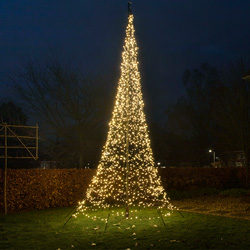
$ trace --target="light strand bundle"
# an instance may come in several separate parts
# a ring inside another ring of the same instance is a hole
[[[122,55],[121,71],[121,75],[118,86],[115,104],[111,120],[109,124],[109,130],[105,146],[103,147],[101,159],[98,166],[96,174],[93,178],[87,190],[85,200],[79,203],[78,211],[85,211],[89,206],[93,207],[106,208],[112,206],[123,206],[125,203],[130,206],[138,206],[147,207],[151,206],[166,207],[172,210],[173,208],[162,185],[161,180],[158,174],[158,170],[154,163],[154,159],[151,147],[151,144],[148,133],[148,128],[143,110],[144,102],[143,102],[137,56],[138,54],[138,49],[134,34],[133,15],[129,14],[124,47]]]

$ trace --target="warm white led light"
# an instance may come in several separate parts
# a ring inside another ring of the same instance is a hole
[[[93,178],[89,187],[88,187],[85,200],[79,203],[78,211],[85,211],[88,206],[106,208],[112,206],[117,206],[125,204],[146,207],[153,206],[173,208],[161,183],[161,180],[158,174],[158,170],[154,165],[154,160],[149,138],[147,125],[143,109],[144,105],[142,96],[140,80],[140,74],[138,70],[138,63],[137,59],[138,49],[134,35],[133,15],[129,14],[124,47],[122,55],[121,71],[121,75],[118,86],[115,104],[111,120],[109,124],[109,129],[105,146],[103,147],[101,159],[98,166],[96,175]]]

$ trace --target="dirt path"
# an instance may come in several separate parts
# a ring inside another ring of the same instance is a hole
[[[179,208],[180,211],[186,211],[198,213],[202,213],[222,216],[236,218],[245,219],[250,220],[250,201],[249,197],[231,197],[211,196],[204,197],[199,197],[191,199],[185,199],[177,201],[171,201],[175,206]]]

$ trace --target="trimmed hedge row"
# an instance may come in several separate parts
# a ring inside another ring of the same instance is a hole
[[[222,189],[231,188],[244,187],[245,182],[245,178],[246,172],[244,168],[166,168],[164,169],[160,169],[159,173],[161,174],[162,180],[163,185],[166,190],[188,190],[200,188],[213,188]]]
[[[85,197],[86,190],[96,170],[90,169],[55,169],[51,170],[31,169],[21,169],[19,170],[9,169],[7,175],[7,198],[8,210],[9,212],[34,209],[42,209],[52,207],[60,207],[74,205]],[[202,188],[227,188],[242,187],[244,184],[245,169],[241,168],[221,168],[217,169],[213,168],[168,168],[164,169],[160,169],[159,172],[162,178],[163,186],[168,190],[190,190]],[[3,200],[4,170],[0,171],[0,209],[3,210]]]
[[[17,170],[9,169],[7,173],[7,197],[8,211],[14,211],[36,209],[42,209],[52,207],[60,207],[74,205],[80,200],[84,198],[86,190],[95,170],[89,169],[55,169],[51,170],[33,169],[25,169]],[[1,182],[0,195],[0,207],[3,208],[3,193],[4,171],[1,171],[1,177],[0,184]]]

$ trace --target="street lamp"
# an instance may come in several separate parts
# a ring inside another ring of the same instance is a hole
[[[211,149],[210,148],[209,153],[213,153],[213,164],[215,168],[215,151]]]

